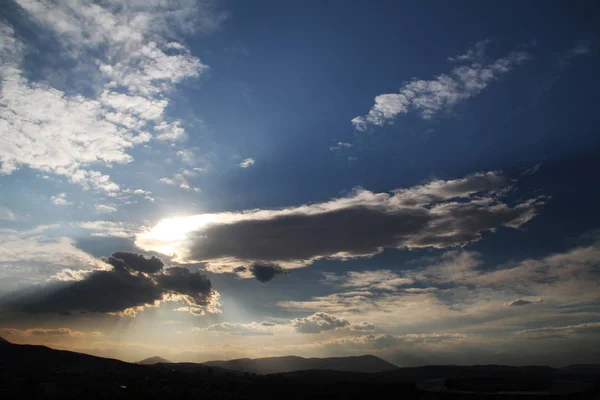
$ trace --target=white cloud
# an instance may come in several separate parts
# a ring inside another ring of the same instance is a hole
[[[330,151],[337,152],[341,150],[342,149],[348,149],[353,147],[354,146],[350,143],[344,142],[338,142],[338,143],[334,145],[329,147]]]
[[[167,177],[163,177],[162,179],[161,177],[159,181],[168,185],[175,185],[178,183],[175,180]]]
[[[482,61],[485,55],[486,47],[492,42],[488,39],[486,39],[476,43],[463,54],[453,57],[448,57],[449,61],[457,62],[472,61]]]
[[[105,213],[105,214],[117,212],[118,210],[116,207],[107,205],[100,204],[96,204],[95,207],[96,212],[101,213]]]
[[[130,238],[136,236],[134,235],[145,228],[131,222],[119,222],[111,221],[97,220],[95,221],[89,221],[75,222],[71,224],[72,226],[92,231],[91,236],[108,237],[115,237]]]
[[[191,186],[185,177],[181,174],[175,174],[172,178],[164,177],[160,179],[160,182],[173,186],[178,186],[182,189],[188,191],[193,191],[197,193],[201,192],[201,188]],[[185,169],[183,172],[185,173]]]
[[[55,236],[49,238],[40,234],[51,227],[42,226],[28,231],[20,231],[4,230],[0,232],[0,280],[7,284],[16,285],[27,283],[38,283],[51,277],[65,269],[89,270],[104,267],[103,263],[87,253],[75,247],[75,240],[65,237]]]
[[[350,322],[349,321],[324,312],[318,312],[308,317],[302,318],[297,318],[291,321],[291,323],[298,333],[304,333],[309,334],[316,333],[320,333],[324,331],[334,330],[340,328],[344,328],[350,326]]]
[[[355,117],[352,122],[357,130],[364,131],[368,129],[369,125],[382,126],[392,122],[398,115],[416,111],[424,119],[430,119],[440,112],[449,109],[462,102],[477,95],[499,76],[508,72],[528,59],[528,55],[523,52],[513,52],[492,62],[486,63],[481,61],[486,44],[485,42],[480,42],[475,50],[471,49],[466,54],[458,56],[457,60],[464,61],[470,60],[474,63],[455,67],[449,74],[442,74],[430,80],[423,80],[413,79],[401,87],[399,93],[382,94],[375,97],[375,104],[365,116]]]
[[[247,158],[240,162],[239,167],[243,168],[247,168],[252,166],[255,164],[255,160],[252,158]]]
[[[114,192],[120,187],[99,171],[88,169],[94,165],[109,166],[134,161],[129,151],[133,146],[153,140],[181,141],[187,136],[180,120],[167,120],[164,112],[169,103],[168,93],[184,79],[197,77],[208,68],[182,44],[172,40],[180,32],[187,32],[198,26],[202,29],[212,29],[224,18],[192,0],[165,2],[158,0],[122,4],[111,1],[100,4],[86,0],[70,0],[58,2],[39,0],[17,0],[29,16],[63,44],[61,55],[77,61],[77,67],[85,72],[89,88],[69,87],[68,92],[42,80],[35,82],[29,80],[27,71],[20,69],[26,46],[17,39],[13,27],[0,24],[0,77],[3,83],[0,98],[0,173],[9,174],[22,166],[66,176],[71,182],[90,189]]]
[[[17,216],[8,208],[0,203],[0,220],[9,221],[13,221],[17,219]]]
[[[50,199],[54,205],[72,205],[73,203],[68,201],[66,193],[63,192],[51,197]]]
[[[226,322],[212,325],[206,328],[193,328],[192,330],[196,332],[211,332],[224,333],[229,335],[254,336],[273,335],[276,325],[272,323],[262,321],[264,322],[238,323],[230,323]]]

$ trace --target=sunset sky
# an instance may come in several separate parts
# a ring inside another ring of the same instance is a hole
[[[400,366],[435,364],[572,364],[600,360],[600,113],[598,109],[600,58],[600,8],[595,1],[500,2],[386,1],[5,0],[0,12],[0,336],[14,343],[40,344],[131,361],[157,355],[177,362],[286,355],[314,356],[377,355]]]

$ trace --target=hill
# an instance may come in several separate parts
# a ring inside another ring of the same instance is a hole
[[[135,364],[146,365],[151,365],[163,363],[161,364],[168,364],[172,362],[168,360],[158,356],[153,356],[155,357],[150,357],[139,361]]]
[[[214,361],[203,363],[208,366],[223,368],[230,370],[259,374],[263,375],[268,374],[283,373],[308,370],[323,370],[347,372],[375,373],[394,370],[398,367],[382,359],[372,355],[364,355],[366,356],[319,358],[305,358],[292,356],[251,359],[248,358],[225,361]]]
[[[600,387],[600,375],[596,374],[597,365],[577,365],[560,369],[536,366],[517,367],[490,365],[468,366],[430,366],[414,368],[398,368],[374,356],[327,358],[280,357],[209,362],[205,364],[189,363],[158,363],[150,365],[135,364],[68,351],[55,350],[44,346],[18,345],[0,339],[0,398],[108,398],[117,399],[140,398],[148,399],[181,398],[238,398],[243,399],[272,398],[274,393],[290,399],[329,399],[333,398],[362,399],[366,397],[389,398],[390,393],[401,394],[403,398],[418,398],[427,391],[427,398],[446,398],[445,394],[471,394],[477,398],[495,398],[497,393],[510,392],[510,399],[524,392],[528,395],[560,395],[564,398],[595,399]],[[282,372],[286,369],[296,369],[289,372]],[[236,371],[221,368],[228,367]]]

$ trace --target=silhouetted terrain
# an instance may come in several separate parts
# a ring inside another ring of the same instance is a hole
[[[170,363],[172,362],[168,360],[158,356],[153,356],[155,357],[150,357],[143,360],[138,361],[137,364],[146,365],[150,365],[162,363]]]
[[[231,370],[260,374],[269,374],[308,370],[327,370],[371,373],[395,370],[397,366],[375,356],[369,355],[354,357],[316,358],[305,358],[293,356],[252,359],[247,358],[224,361],[213,361],[204,363],[204,365],[223,368]]]
[[[363,399],[367,396],[378,398],[434,399],[441,398],[513,398],[524,395],[528,398],[599,399],[600,370],[598,365],[574,365],[559,369],[540,366],[513,367],[492,365],[472,366],[429,366],[413,368],[398,368],[374,356],[323,358],[282,357],[209,362],[204,364],[188,363],[151,363],[165,359],[154,357],[142,361],[149,364],[135,364],[40,346],[11,344],[0,338],[0,398],[118,398],[163,399],[167,396],[175,398],[234,398],[329,399],[334,398]],[[368,373],[355,370],[378,371]],[[298,370],[305,366],[312,369]]]

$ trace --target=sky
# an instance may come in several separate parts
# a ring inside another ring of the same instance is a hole
[[[292,1],[145,0],[6,0],[0,13],[0,336],[15,343],[37,344],[133,361],[157,355],[177,362],[288,355],[319,357],[374,354],[400,366],[436,364],[543,364],[556,366],[597,361],[600,357],[600,191],[597,174],[600,169],[598,94],[600,90],[600,8],[595,1],[498,2]]]

